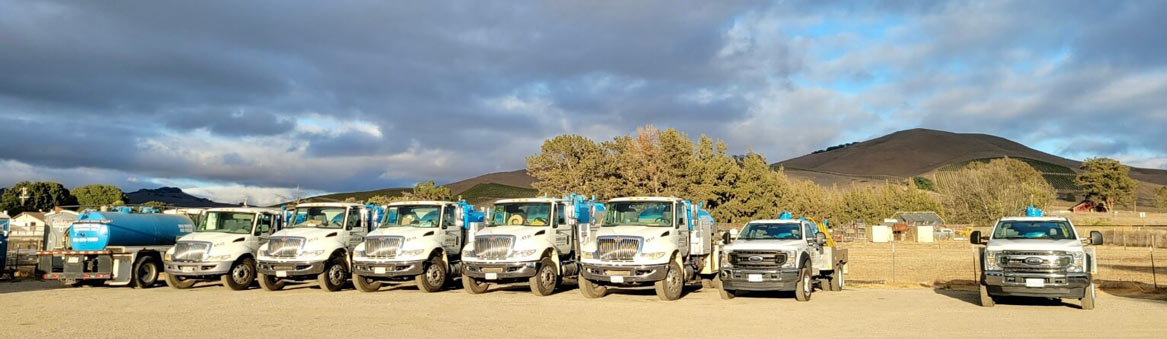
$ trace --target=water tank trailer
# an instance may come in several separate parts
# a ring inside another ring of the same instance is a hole
[[[39,251],[39,269],[44,272],[43,279],[57,279],[68,285],[74,285],[84,282],[104,282],[113,286],[151,287],[156,283],[163,266],[162,254],[176,243],[177,238],[191,232],[194,224],[186,215],[162,214],[151,208],[142,208],[136,211],[128,207],[120,207],[111,212],[86,211],[80,214],[67,231],[67,246],[64,250]],[[65,264],[61,267],[53,267],[54,258]]]

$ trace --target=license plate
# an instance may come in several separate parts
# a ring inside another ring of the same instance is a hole
[[[749,274],[748,277],[748,281],[751,282],[762,282],[763,278],[761,274]]]
[[[69,257],[67,260],[68,263],[77,263],[81,260],[77,257]]]
[[[622,276],[611,276],[610,278],[611,282],[616,283],[624,283],[624,277]]]
[[[386,268],[384,267],[374,267],[374,273],[377,274],[385,274],[386,272]]]
[[[181,267],[181,271],[184,272],[192,272],[194,271],[194,267],[193,267],[187,266],[189,267]]]
[[[498,278],[498,274],[496,273],[485,273],[485,279],[490,280],[497,280]]]
[[[287,275],[288,275],[286,271],[277,271],[276,274],[277,277],[287,277]]]
[[[1030,278],[1025,280],[1026,286],[1027,287],[1044,287],[1044,279],[1036,278]]]

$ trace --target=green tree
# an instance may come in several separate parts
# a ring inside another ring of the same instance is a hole
[[[1154,195],[1155,206],[1162,210],[1167,210],[1167,186],[1163,186],[1156,189]]]
[[[74,188],[71,192],[78,204],[84,207],[94,207],[106,205],[112,205],[123,204],[128,199],[124,192],[117,187],[112,185],[107,185],[93,184]]]
[[[742,169],[733,158],[726,154],[727,145],[722,141],[715,141],[702,134],[695,149],[695,159],[691,167],[691,196],[696,201],[703,201],[715,220],[724,222],[734,217],[727,209],[722,207],[735,197],[735,188]]]
[[[742,158],[740,172],[737,183],[733,191],[733,198],[720,207],[723,216],[730,222],[742,222],[763,217],[770,218],[777,216],[781,211],[781,197],[787,195],[787,181],[783,174],[775,171],[767,164],[764,157],[751,151]]]
[[[394,199],[388,196],[384,195],[377,195],[373,196],[366,200],[366,203],[377,205],[386,205],[394,201]]]
[[[155,208],[159,210],[164,210],[169,208],[173,206],[171,204],[159,201],[150,201],[140,204],[140,206],[146,207],[150,207]]]
[[[608,151],[601,145],[585,137],[574,135],[562,135],[544,141],[540,153],[527,158],[527,173],[539,180],[532,185],[542,193],[552,195],[587,192],[594,194],[611,190],[608,179],[614,164]]]
[[[1044,207],[1055,199],[1055,191],[1039,172],[1024,162],[1008,158],[994,159],[987,163],[974,162],[956,171],[943,171],[937,174],[936,187],[942,195],[942,202],[945,214],[949,221],[982,225],[987,225],[1001,217],[1020,214],[1029,205]]]
[[[6,190],[0,197],[0,210],[5,210],[12,215],[30,211],[47,211],[58,206],[76,205],[77,201],[62,184],[55,182],[33,182],[23,181]]]
[[[408,195],[409,199],[414,200],[436,200],[443,201],[452,199],[452,193],[449,188],[442,186],[436,186],[433,180],[420,182],[415,185],[411,194]]]
[[[1081,168],[1082,172],[1075,178],[1075,183],[1081,190],[1086,198],[1096,203],[1102,203],[1108,208],[1114,208],[1118,205],[1130,206],[1135,200],[1135,191],[1138,185],[1129,175],[1130,168],[1113,159],[1107,158],[1091,158],[1082,163]]]

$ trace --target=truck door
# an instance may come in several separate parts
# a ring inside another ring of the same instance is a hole
[[[554,245],[559,254],[564,255],[572,253],[572,237],[573,227],[568,221],[567,216],[569,212],[567,204],[564,203],[554,204],[552,226],[554,234]]]
[[[683,256],[687,256],[689,253],[691,231],[688,223],[689,221],[686,217],[687,214],[683,203],[673,203],[672,220],[675,220],[674,226],[678,234],[675,238],[678,249]]]
[[[441,221],[440,221],[442,236],[441,240],[441,245],[446,253],[453,254],[460,253],[460,247],[462,235],[462,228],[457,227],[457,205],[444,205],[442,208]]]
[[[813,265],[817,265],[822,262],[822,257],[824,251],[823,246],[817,243],[816,238],[817,228],[813,226],[809,222],[803,221],[802,225],[804,229],[803,233],[805,234],[807,240],[810,245],[808,253],[809,252]]]
[[[369,222],[367,219],[367,213],[365,213],[365,209],[357,207],[350,207],[348,210],[348,214],[345,225],[346,233],[349,236],[345,240],[346,247],[351,250],[357,246],[364,238],[368,231]]]
[[[270,235],[275,231],[275,218],[273,214],[267,213],[258,213],[256,220],[256,224],[253,230],[253,237],[250,238],[248,246],[254,249],[265,244],[270,240]]]

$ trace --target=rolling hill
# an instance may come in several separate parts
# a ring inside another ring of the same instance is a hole
[[[491,173],[447,184],[442,186],[448,187],[456,198],[460,196],[472,204],[478,205],[498,199],[532,197],[536,196],[537,191],[530,185],[535,182],[535,178],[528,175],[524,169],[515,171]],[[333,193],[305,198],[304,201],[320,202],[339,201],[352,197],[362,201],[377,195],[383,195],[393,197],[401,196],[403,192],[408,192],[412,188],[385,188],[368,191]]]

